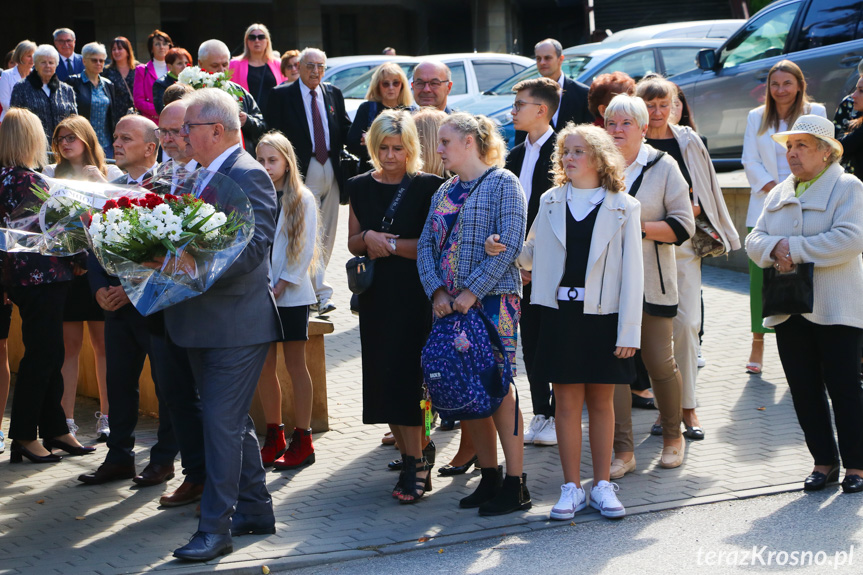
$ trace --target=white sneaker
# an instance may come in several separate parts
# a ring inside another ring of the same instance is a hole
[[[330,313],[335,310],[336,310],[336,306],[329,300],[319,302],[318,306],[317,315],[319,317]]]
[[[553,417],[549,417],[545,426],[536,433],[533,441],[534,445],[551,446],[557,445],[557,440],[555,418]]]
[[[5,451],[5,437],[2,431],[0,431],[0,454],[4,453]]]
[[[575,483],[565,483],[561,488],[561,495],[559,500],[550,513],[550,518],[554,520],[569,520],[573,518],[575,513],[579,512],[587,507],[587,500],[585,492],[583,488],[577,487]]]
[[[701,349],[699,348],[697,356],[697,367],[699,368],[703,368],[706,364],[706,360],[703,354]]]
[[[625,516],[625,510],[615,493],[619,490],[619,486],[615,483],[611,483],[602,479],[596,485],[591,488],[590,497],[590,506],[599,511],[602,516],[610,518],[621,518]]]
[[[546,425],[547,421],[546,416],[540,414],[533,417],[529,425],[524,432],[524,444],[531,444],[533,443],[538,432]]]
[[[96,434],[97,441],[101,442],[105,442],[110,434],[110,429],[109,424],[108,415],[102,413],[97,411],[94,416],[98,419]]]
[[[80,427],[75,424],[75,419],[68,419],[67,417],[66,422],[67,426],[69,434],[76,438],[76,434],[79,428]]]

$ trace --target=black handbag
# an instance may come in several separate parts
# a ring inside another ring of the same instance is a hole
[[[788,272],[781,272],[772,267],[763,269],[762,308],[762,317],[778,315],[786,315],[812,313],[814,302],[814,263],[795,264],[794,269]]]
[[[350,259],[346,264],[346,269],[348,280],[348,287],[353,294],[362,294],[372,285],[374,274],[374,261],[366,256],[357,256]],[[413,178],[406,174],[402,181],[382,219],[381,232],[388,233],[392,227],[395,215]]]

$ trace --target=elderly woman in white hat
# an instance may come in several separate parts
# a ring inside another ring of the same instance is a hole
[[[778,349],[798,419],[814,461],[814,471],[804,480],[804,490],[815,492],[838,480],[840,456],[846,471],[841,490],[846,493],[863,492],[863,390],[860,379],[861,342],[863,338],[863,263],[863,182],[845,172],[838,162],[844,150],[834,136],[834,128],[830,120],[814,115],[803,115],[797,119],[791,130],[774,134],[773,138],[787,148],[787,158],[792,174],[769,193],[762,213],[746,241],[747,254],[761,268],[773,267],[779,272],[792,272],[801,264],[814,263],[812,313],[768,315],[763,325],[775,328]],[[831,424],[830,410],[825,389],[831,400],[838,438],[838,451]]]

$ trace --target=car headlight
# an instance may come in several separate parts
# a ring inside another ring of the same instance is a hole
[[[503,127],[509,125],[513,123],[513,119],[509,109],[505,109],[490,116],[490,119],[498,124],[498,126]]]

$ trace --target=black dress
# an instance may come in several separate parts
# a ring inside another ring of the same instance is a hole
[[[423,380],[420,361],[421,352],[431,328],[432,318],[431,306],[420,281],[416,261],[393,255],[376,260],[372,287],[359,296],[360,330],[362,353],[363,393],[363,422],[418,426],[423,423],[419,405]],[[418,174],[413,180],[395,216],[391,232],[403,239],[417,239],[421,234],[429,211],[432,196],[443,182],[441,178],[428,174]],[[399,185],[385,185],[374,180],[369,172],[349,180],[347,186],[351,205],[362,230],[380,231],[383,217]]]
[[[597,315],[584,313],[584,301],[558,301],[559,310],[541,305],[541,329],[534,362],[535,367],[541,380],[559,384],[577,384],[593,383],[628,384],[636,378],[633,359],[618,359],[613,354],[616,348],[618,321],[618,314]],[[560,282],[560,287],[584,287],[592,234],[601,203],[583,220],[577,222],[566,207],[566,258],[564,274]]]

